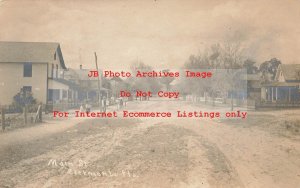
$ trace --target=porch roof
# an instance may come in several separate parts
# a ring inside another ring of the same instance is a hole
[[[295,83],[291,82],[274,82],[270,83],[262,84],[263,87],[299,87],[300,85],[300,83],[294,82]]]

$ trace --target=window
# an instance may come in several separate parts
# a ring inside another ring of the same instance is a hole
[[[65,99],[69,96],[68,95],[66,90],[63,90],[63,97],[62,95],[63,99]]]
[[[23,66],[23,77],[32,77],[32,63],[24,63]]]
[[[53,79],[54,75],[54,64],[50,64],[52,65],[51,70],[51,76]]]
[[[59,100],[60,98],[60,90],[58,89],[48,89],[48,101],[50,101],[54,102]]]
[[[72,96],[72,91],[70,90],[68,90],[68,98],[70,99],[74,98]]]
[[[54,55],[54,60],[56,60],[56,51]]]
[[[31,93],[32,91],[32,87],[30,86],[23,86],[23,90],[24,92],[28,92]]]

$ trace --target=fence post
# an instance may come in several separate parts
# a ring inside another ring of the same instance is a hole
[[[42,105],[41,103],[38,107],[35,118],[35,122],[34,120],[35,123],[40,122],[42,122]]]
[[[27,105],[25,105],[24,109],[23,107],[24,119],[24,123],[26,126],[28,121],[26,120],[28,120],[27,117]]]
[[[40,103],[39,108],[39,122],[42,122],[42,103]]]
[[[1,116],[2,128],[3,132],[5,129],[5,110],[3,107],[1,110]]]

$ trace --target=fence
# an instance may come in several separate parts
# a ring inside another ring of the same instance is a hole
[[[13,128],[11,127],[18,127],[40,122],[42,122],[42,114],[43,106],[40,104],[35,104],[33,105],[28,105],[24,107],[12,106],[0,106],[1,112],[1,121],[0,121],[3,132],[7,127]]]
[[[227,98],[220,98],[204,97],[188,95],[185,99],[186,101],[190,101],[196,103],[200,103],[213,106],[220,107],[226,107],[231,106],[231,103],[233,103],[233,106],[236,107],[241,107],[251,109],[255,109],[257,104],[256,105],[256,101],[251,99],[239,99],[233,98],[235,99]]]
[[[277,101],[275,102],[261,102],[256,104],[256,108],[299,108],[300,106],[300,101],[289,102]]]

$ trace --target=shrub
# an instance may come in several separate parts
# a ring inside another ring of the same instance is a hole
[[[21,88],[20,92],[16,94],[13,98],[12,108],[13,108],[15,112],[21,112],[23,108],[23,107],[28,106],[30,112],[30,109],[35,108],[32,106],[36,106],[37,102],[37,100],[33,97],[32,92],[23,90],[23,88]]]

